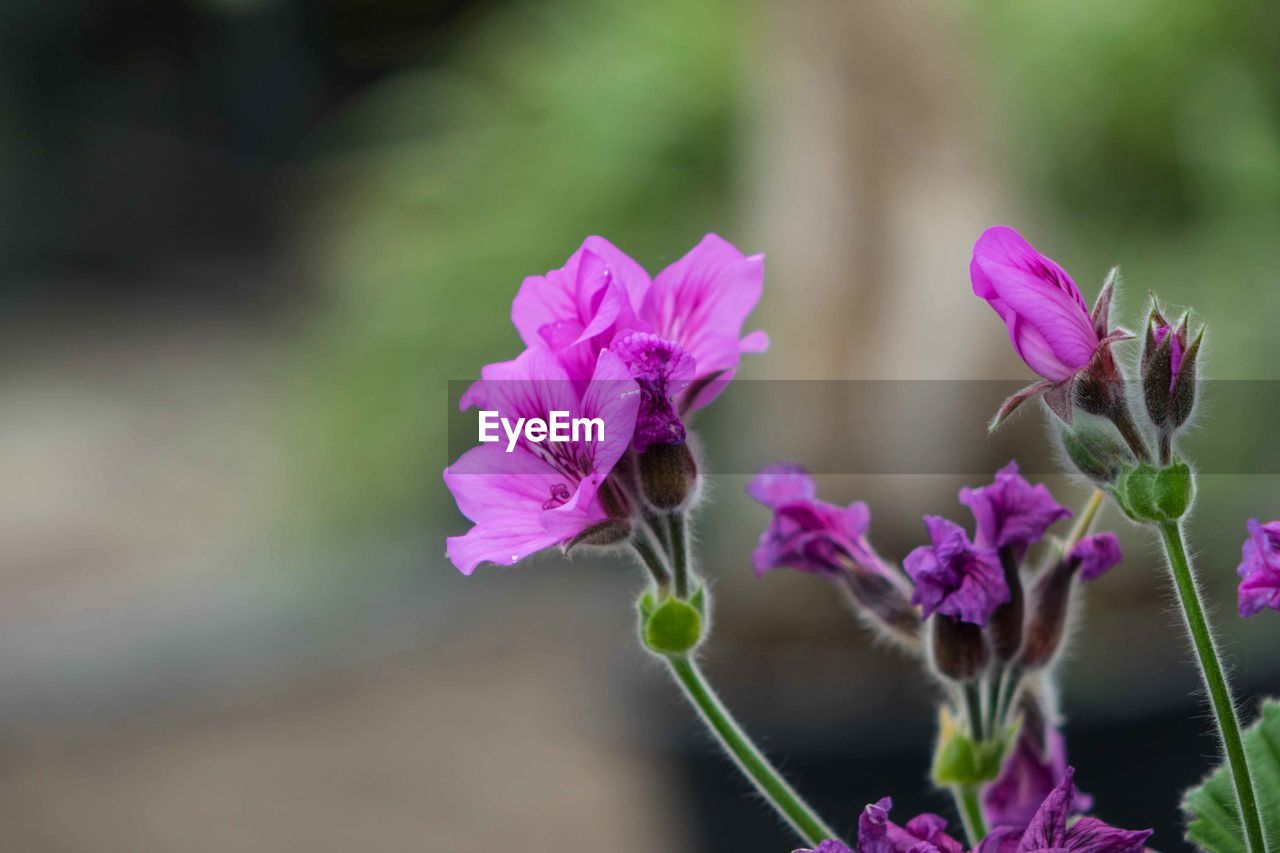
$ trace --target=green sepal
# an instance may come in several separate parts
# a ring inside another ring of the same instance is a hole
[[[993,740],[977,741],[944,723],[935,754],[931,773],[932,781],[940,787],[956,785],[980,785],[994,779],[999,775],[1009,746],[1015,737],[1020,724],[1016,721],[1007,726],[1001,736]]]
[[[658,655],[667,656],[684,654],[695,649],[703,637],[705,597],[700,605],[693,602],[671,597],[656,602],[648,591],[640,598],[639,607],[641,620],[640,629],[641,639],[646,648]]]
[[[1189,466],[1184,462],[1178,461],[1162,469],[1143,463],[1126,470],[1117,478],[1111,492],[1121,510],[1134,521],[1162,523],[1179,520],[1189,510],[1193,501],[1195,488],[1193,475]]]
[[[1229,767],[1224,762],[1197,787],[1190,790],[1183,796],[1182,807],[1188,818],[1186,838],[1197,847],[1210,853],[1247,853],[1247,844],[1240,821],[1235,789]],[[1267,806],[1280,802],[1280,700],[1269,699],[1264,702],[1259,720],[1244,733],[1243,739],[1257,798],[1262,807],[1260,811],[1268,849],[1280,851],[1280,809]]]
[[[1184,462],[1177,462],[1159,471],[1153,486],[1153,498],[1157,509],[1167,521],[1181,518],[1191,506],[1194,495],[1194,480],[1190,467]]]

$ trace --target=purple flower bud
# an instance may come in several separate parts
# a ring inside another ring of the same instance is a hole
[[[976,679],[986,671],[991,656],[983,630],[979,625],[960,621],[941,614],[930,621],[930,659],[937,672],[947,679],[962,683]]]
[[[987,301],[1005,323],[1015,350],[1030,368],[1049,382],[1055,383],[1067,380],[1088,365],[1100,343],[1089,309],[1076,285],[1064,269],[1051,259],[1041,254],[1012,228],[997,226],[985,230],[975,245],[970,266],[971,281],[974,293]]]
[[[924,520],[932,541],[932,545],[916,547],[904,560],[904,568],[916,585],[911,603],[922,606],[926,618],[935,612],[981,626],[986,625],[997,607],[1010,599],[1010,593],[998,555],[994,548],[972,544],[964,530],[957,524],[939,516],[926,516]]]
[[[1123,329],[1109,329],[1109,311],[1118,271],[1112,270],[1091,312],[1076,285],[1062,267],[1039,252],[1011,228],[1000,226],[985,230],[974,247],[970,270],[973,293],[986,300],[1004,322],[1016,352],[1032,370],[1044,378],[1007,399],[991,423],[992,430],[1028,399],[1039,396],[1065,423],[1071,423],[1073,405],[1091,413],[1122,420],[1127,417],[1124,380],[1111,354],[1111,344],[1130,337]]]
[[[1242,578],[1238,590],[1238,602],[1239,612],[1242,617],[1251,617],[1264,608],[1280,611],[1280,521],[1261,523],[1251,518],[1247,523],[1249,536],[1242,548],[1242,561],[1238,568],[1238,574]]]
[[[765,467],[747,486],[748,495],[773,510],[773,520],[761,536],[753,555],[757,576],[778,568],[791,568],[842,581],[860,613],[875,627],[890,629],[893,638],[915,644],[920,620],[909,599],[904,578],[881,560],[866,538],[871,516],[865,502],[855,502],[844,508],[816,499],[816,484],[802,465],[786,462]]]
[[[697,374],[694,358],[676,344],[649,333],[633,332],[616,339],[610,348],[625,364],[640,388],[641,399],[633,441],[634,450],[642,454],[653,444],[682,444],[686,437],[686,431],[674,402]]]
[[[900,826],[889,820],[888,814],[892,807],[892,800],[886,796],[874,804],[866,806],[859,818],[857,849],[859,853],[902,853],[932,851],[943,853],[963,853],[963,846],[945,832],[947,822],[937,815],[929,813],[922,814],[907,822],[906,826]],[[820,847],[811,853],[829,853]],[[841,848],[831,848],[833,853]]]
[[[1030,596],[1030,609],[1021,655],[1022,666],[1028,669],[1042,667],[1051,661],[1061,646],[1070,605],[1071,579],[1078,570],[1083,580],[1092,580],[1121,562],[1122,554],[1118,539],[1114,533],[1105,532],[1084,537],[1073,547],[1071,551],[1037,579]]]
[[[649,505],[660,512],[672,512],[682,507],[696,490],[698,483],[698,465],[687,443],[655,443],[638,455],[639,480],[642,494]]]
[[[1202,343],[1204,330],[1202,325],[1194,341],[1188,343],[1188,325],[1186,316],[1175,326],[1165,319],[1158,307],[1153,305],[1149,319],[1140,363],[1145,403],[1152,421],[1162,433],[1162,445],[1168,441],[1168,437],[1188,420],[1194,407],[1197,357]]]

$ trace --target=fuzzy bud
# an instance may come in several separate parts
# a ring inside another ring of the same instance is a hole
[[[1194,341],[1188,343],[1188,319],[1185,315],[1175,328],[1154,305],[1148,320],[1140,366],[1146,408],[1153,423],[1163,434],[1171,434],[1183,425],[1190,417],[1195,401],[1198,356],[1205,328],[1201,327]]]
[[[1024,615],[1024,595],[1019,569],[1019,560],[1015,548],[1003,547],[999,552],[1004,578],[1010,593],[1010,599],[996,609],[989,624],[991,634],[992,650],[997,660],[1007,662],[1017,654],[1022,642]]]
[[[931,621],[931,651],[933,663],[940,674],[953,681],[962,682],[973,680],[982,674],[988,666],[990,655],[982,627],[968,622],[963,622],[941,614],[935,614]]]
[[[885,636],[910,648],[919,648],[921,621],[917,610],[910,602],[909,594],[891,575],[867,570],[855,565],[840,574],[857,613],[876,630],[883,632]]]
[[[1064,426],[1059,430],[1064,449],[1075,468],[1095,483],[1101,485],[1109,485],[1125,470],[1137,464],[1134,454],[1123,442],[1110,424],[1093,424],[1078,422],[1069,427]]]
[[[697,464],[686,442],[675,444],[651,444],[639,457],[639,476],[642,493],[646,501],[658,512],[672,512],[682,508],[693,494],[697,485]]]
[[[1027,669],[1036,669],[1049,663],[1060,648],[1065,631],[1073,577],[1080,564],[1079,560],[1065,557],[1058,561],[1046,572],[1040,576],[1032,589],[1030,611],[1021,656],[1021,665]]]

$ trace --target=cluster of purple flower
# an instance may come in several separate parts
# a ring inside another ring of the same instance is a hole
[[[986,230],[973,249],[971,285],[1004,322],[1016,352],[1042,379],[1005,400],[991,428],[1036,396],[1055,414],[1066,455],[1099,487],[1065,538],[1050,536],[1050,528],[1074,514],[1010,463],[987,486],[961,489],[958,500],[973,514],[973,532],[940,515],[923,518],[928,541],[907,554],[899,567],[881,556],[869,541],[871,512],[862,501],[840,506],[818,499],[816,482],[799,463],[778,463],[759,472],[746,491],[773,514],[753,553],[757,575],[785,567],[823,577],[845,591],[862,621],[918,658],[945,695],[932,779],[952,791],[973,853],[1052,851],[1138,853],[1151,833],[1118,829],[1087,815],[1093,800],[1074,787],[1051,679],[1069,623],[1074,580],[1093,581],[1123,560],[1116,534],[1090,532],[1105,492],[1130,519],[1159,528],[1227,752],[1239,751],[1239,727],[1181,540],[1181,522],[1195,494],[1191,467],[1176,456],[1175,439],[1193,414],[1202,325],[1192,338],[1187,315],[1174,324],[1152,303],[1138,368],[1147,419],[1142,427],[1132,418],[1125,372],[1113,353],[1114,344],[1135,337],[1109,320],[1117,277],[1114,269],[1091,309],[1066,271],[1007,227]],[[715,399],[737,372],[742,354],[763,352],[769,343],[763,332],[742,333],[763,289],[763,261],[711,234],[652,280],[638,264],[603,238],[589,237],[561,268],[522,282],[510,316],[526,348],[515,360],[488,365],[460,401],[516,423],[559,414],[603,423],[603,434],[551,443],[512,433],[510,445],[480,444],[447,468],[443,478],[472,529],[448,540],[448,557],[466,575],[482,562],[510,564],[555,546],[630,546],[655,583],[640,599],[641,640],[670,670],[743,771],[817,853],[853,853],[817,818],[739,729],[698,669],[692,653],[703,639],[709,592],[696,581],[685,540],[686,510],[698,499],[698,466],[685,418]],[[860,818],[856,849],[862,853],[964,853],[942,818],[926,813],[900,826],[890,821],[888,798],[867,807]],[[1245,616],[1280,607],[1280,522],[1250,522],[1240,567],[1239,610]],[[1242,758],[1231,763],[1250,850],[1261,851],[1257,807]]]

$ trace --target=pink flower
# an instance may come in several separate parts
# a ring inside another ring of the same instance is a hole
[[[1266,608],[1280,611],[1280,521],[1261,523],[1251,518],[1247,523],[1249,537],[1242,547],[1242,561],[1237,569],[1241,579],[1238,590],[1238,605],[1240,616],[1251,617]]]
[[[1087,366],[1101,341],[1082,295],[1067,272],[1053,260],[1041,254],[1012,228],[997,225],[984,231],[974,247],[970,270],[973,292],[986,300],[1006,324],[1014,348],[1031,369],[1050,382],[1061,382]]]
[[[602,440],[583,431],[576,442],[530,441],[524,433],[509,453],[504,442],[482,444],[468,451],[444,471],[444,479],[461,512],[475,524],[464,536],[448,538],[447,556],[465,574],[470,574],[481,561],[509,565],[544,549],[588,538],[620,538],[627,535],[625,499],[605,481],[632,439],[640,400],[637,386],[619,357],[602,351],[587,383],[573,383],[568,369],[545,347],[531,347],[513,361],[489,365],[482,372],[482,378],[463,396],[462,405],[497,411],[502,418],[549,418],[552,411],[568,412],[570,418],[602,418],[604,425]]]
[[[686,435],[679,416],[711,403],[736,372],[741,354],[765,351],[768,341],[763,332],[742,333],[746,318],[760,299],[763,283],[763,256],[745,256],[724,239],[710,233],[691,251],[652,280],[637,263],[602,237],[589,237],[560,270],[525,279],[513,303],[512,319],[527,346],[544,346],[555,352],[577,384],[586,380],[601,349],[612,349],[627,365],[645,397],[637,427],[636,449],[641,452],[651,443],[681,443]]]
[[[975,245],[969,270],[974,293],[985,300],[1005,323],[1016,353],[1043,379],[1007,399],[993,421],[993,428],[1029,398],[1041,395],[1053,411],[1069,423],[1078,383],[1088,380],[1082,396],[1085,408],[1098,415],[1117,416],[1123,399],[1123,380],[1110,353],[1110,344],[1130,336],[1125,330],[1109,330],[1109,309],[1114,286],[1114,276],[1107,280],[1091,312],[1073,280],[1061,266],[1039,252],[1010,227],[998,226],[985,230]]]

